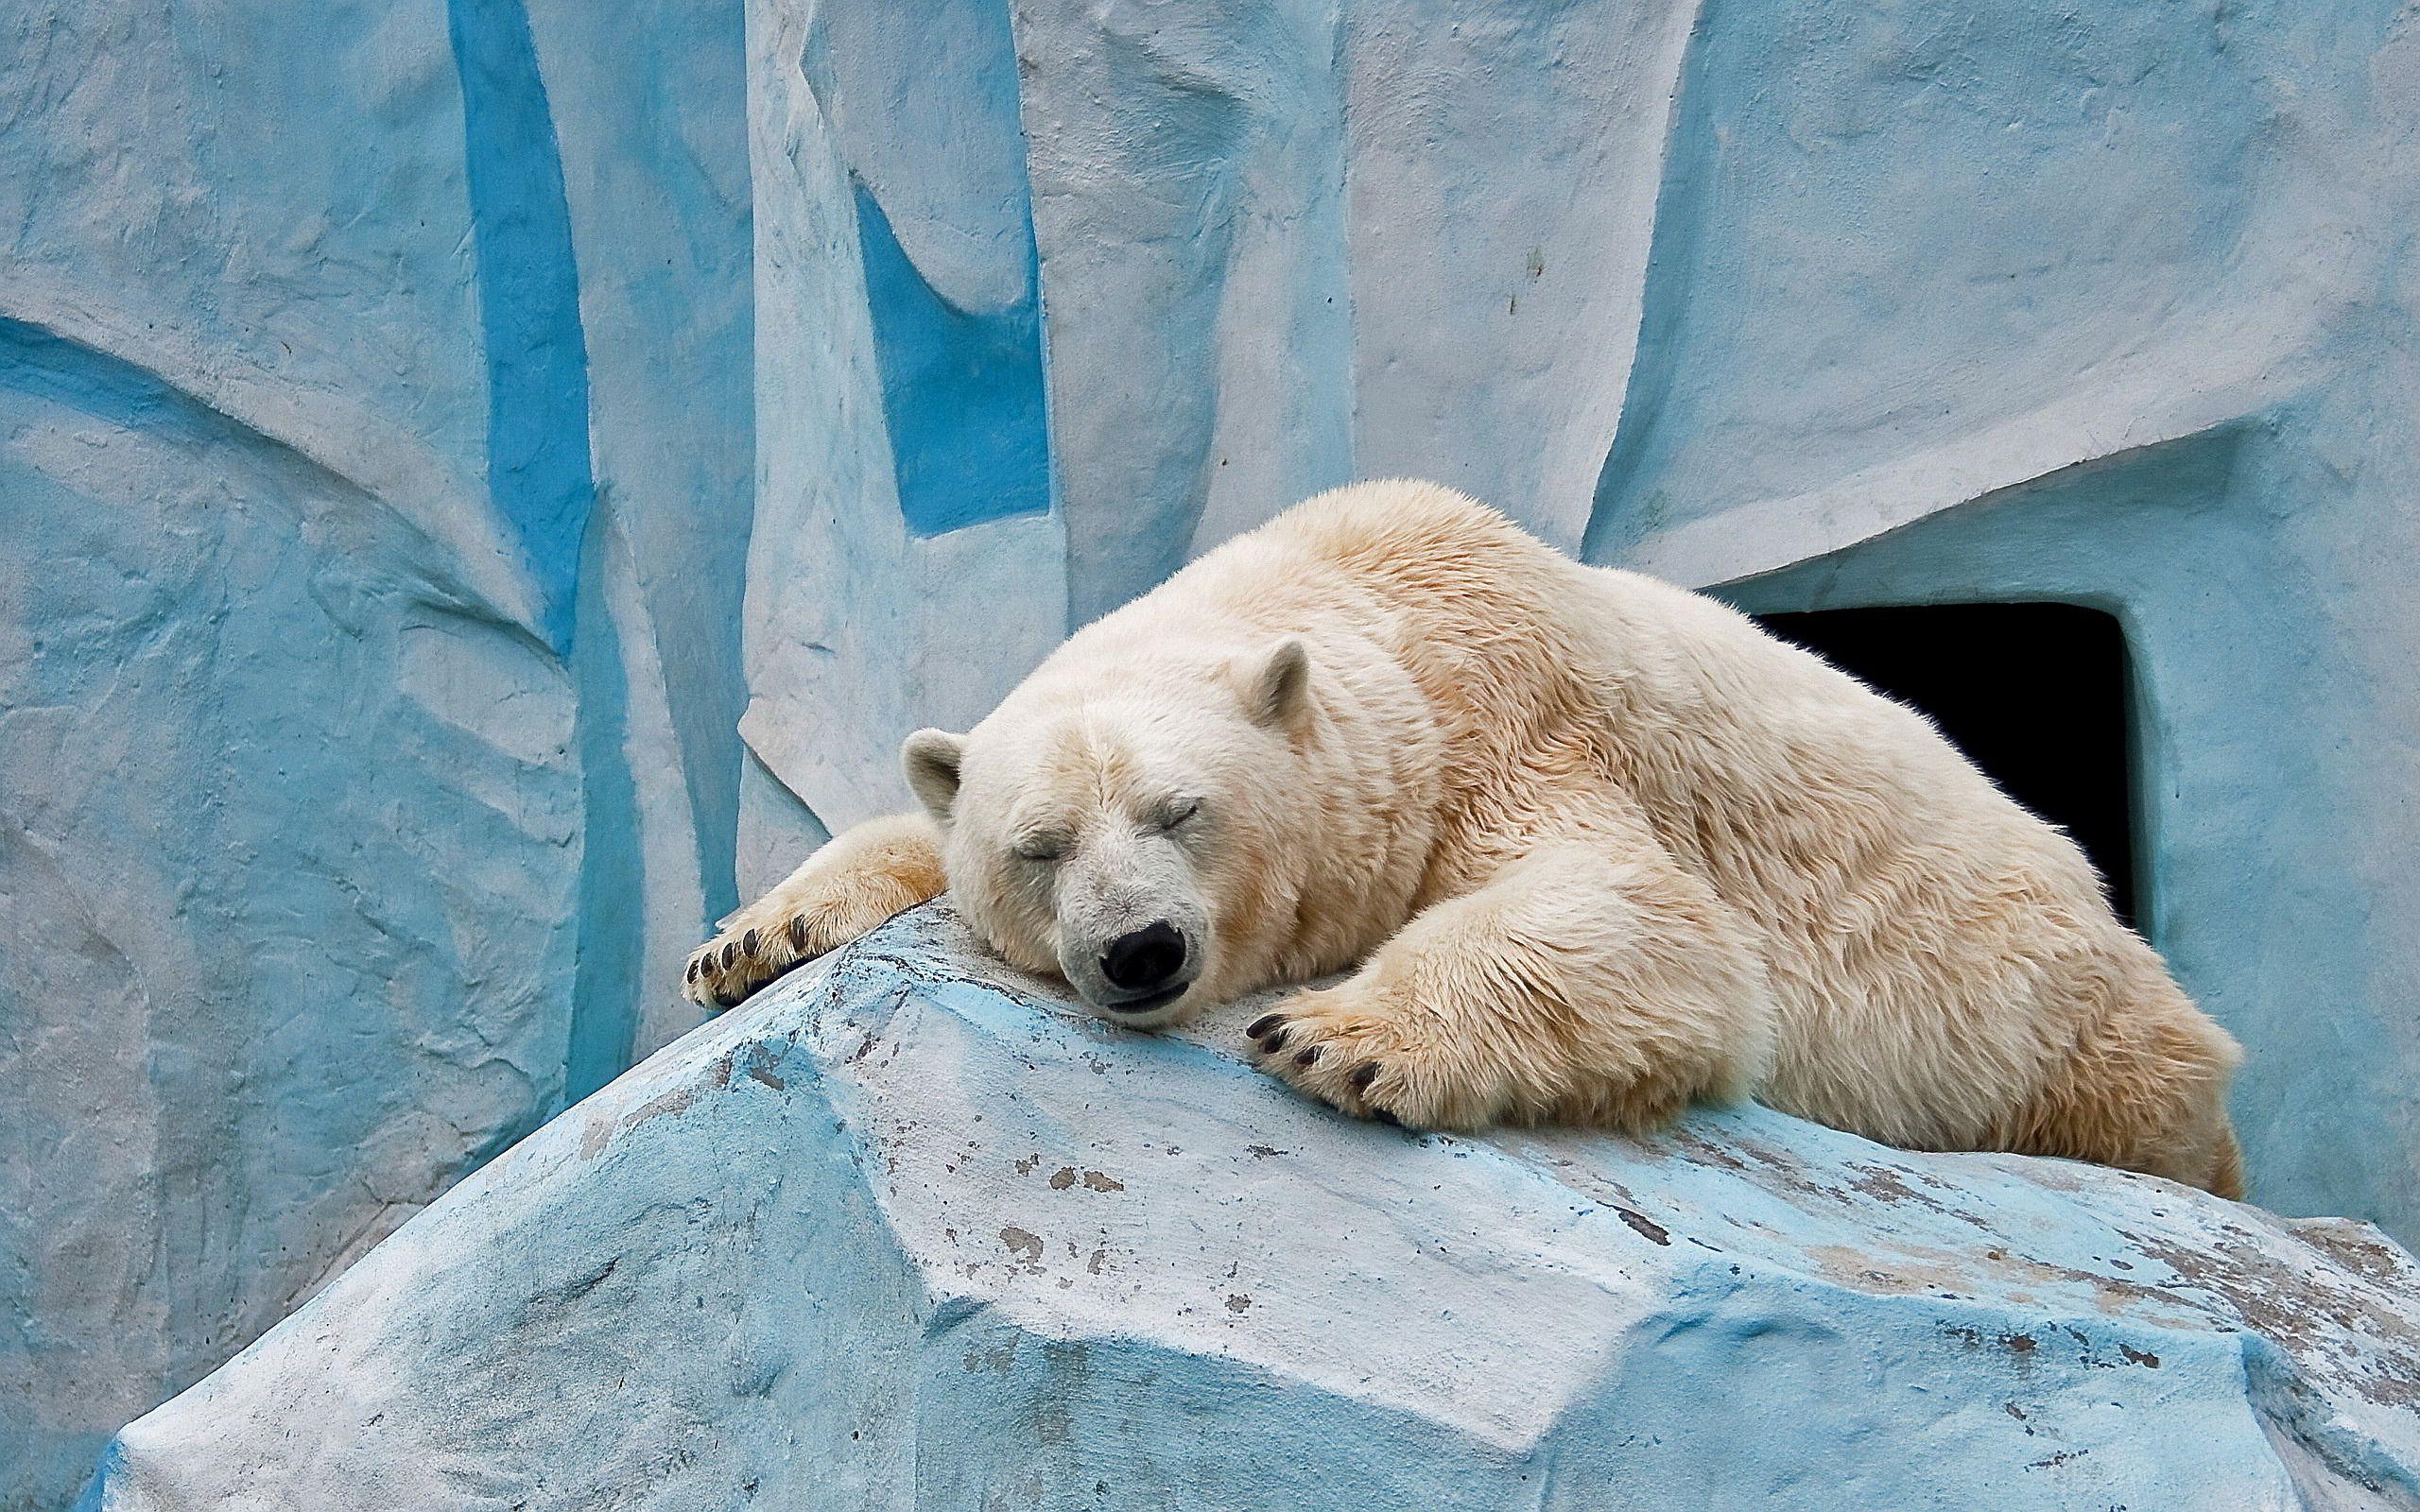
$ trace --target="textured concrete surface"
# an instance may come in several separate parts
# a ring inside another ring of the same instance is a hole
[[[672,975],[706,916],[729,905],[739,765],[737,594],[751,495],[750,248],[741,20],[736,10],[654,3],[334,3],[297,8],[199,0],[0,6],[0,1509],[64,1506],[113,1428],[221,1362],[451,1182],[683,1027]]]
[[[1703,1507],[2337,1509],[2420,1506],[2420,1266],[2364,1225],[2287,1222],[2167,1183],[2060,1161],[1902,1154],[1759,1109],[1701,1114],[1661,1139],[1420,1136],[1350,1121],[1295,1096],[1240,1058],[1242,1007],[1177,1040],[1124,1032],[966,953],[953,916],[928,906],[666,1051],[452,1191],[241,1357],[121,1435],[82,1505],[102,1512],[241,1504],[251,1508],[1049,1508]]]
[[[680,952],[832,828],[901,802],[891,751],[908,728],[971,722],[1075,624],[1306,490],[1363,474],[1426,472],[1487,495],[1557,542],[1782,609],[2051,595],[2115,610],[2135,652],[2143,898],[2152,936],[2253,1053],[2237,1106],[2261,1200],[2419,1233],[2420,716],[2412,259],[2420,36],[2394,0],[2092,0],[2048,11],[1951,0],[1847,8],[1806,0],[1585,0],[1482,9],[1430,0],[408,0],[275,7],[246,0],[15,0],[0,20],[0,1509],[60,1507],[112,1429],[213,1366],[461,1175],[694,1021],[670,990]]]

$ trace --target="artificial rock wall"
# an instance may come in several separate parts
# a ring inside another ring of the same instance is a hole
[[[337,0],[302,8],[216,0],[25,0],[0,8],[0,1508],[63,1506],[113,1426],[203,1374],[459,1177],[683,1027],[673,973],[705,917],[732,903],[739,693],[736,610],[752,490],[750,225],[742,25],[737,9],[630,0]]]
[[[1364,474],[1428,473],[1487,496],[1565,547],[1727,590],[1760,610],[2047,595],[2115,609],[2133,644],[2147,927],[2253,1055],[2238,1104],[2259,1197],[2282,1209],[2420,1225],[2410,982],[2420,960],[2420,681],[2413,679],[2411,150],[2420,52],[2394,3],[2091,2],[2048,12],[1949,0],[1847,9],[1812,0],[1604,0],[1479,9],[1431,0],[449,0],[279,7],[226,0],[16,0],[0,34],[0,1076],[1,1508],[58,1505],[112,1428],[222,1359],[438,1190],[693,1020],[671,996],[673,963],[709,920],[833,828],[901,801],[890,750],[917,723],[969,723],[1067,629],[1305,491]]]

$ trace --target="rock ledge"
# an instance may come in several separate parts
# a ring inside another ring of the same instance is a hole
[[[2420,1507],[2420,1269],[2365,1225],[2287,1221],[2155,1180],[2057,1161],[1901,1153],[1760,1109],[1703,1114],[1648,1143],[1567,1135],[1422,1136],[1347,1121],[1301,1101],[1236,1057],[1238,1007],[1175,1039],[1101,1025],[973,953],[943,907],[915,912],[636,1068],[445,1196],[233,1362],[118,1435],[82,1504],[108,1512],[186,1508],[2126,1508],[2130,1510]]]

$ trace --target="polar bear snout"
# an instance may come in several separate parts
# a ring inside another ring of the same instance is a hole
[[[1183,934],[1168,920],[1161,919],[1115,938],[1102,954],[1100,971],[1109,987],[1118,994],[1102,1005],[1121,1013],[1140,1013],[1163,1006],[1191,984],[1192,953]]]
[[[1096,815],[1074,850],[1059,863],[1051,892],[1052,949],[1062,974],[1087,1006],[1103,1018],[1127,1027],[1157,1028],[1181,1018],[1200,987],[1214,972],[1216,951],[1208,899],[1203,897],[1184,855],[1171,836]]]

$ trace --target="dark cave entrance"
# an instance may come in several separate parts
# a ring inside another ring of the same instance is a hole
[[[2135,923],[2130,697],[2126,646],[2118,620],[2100,610],[2054,602],[1858,609],[1758,615],[1758,622],[1776,635],[1816,652],[1874,688],[1929,715],[1945,734],[2020,804],[2067,832],[2101,872],[2119,918]]]

